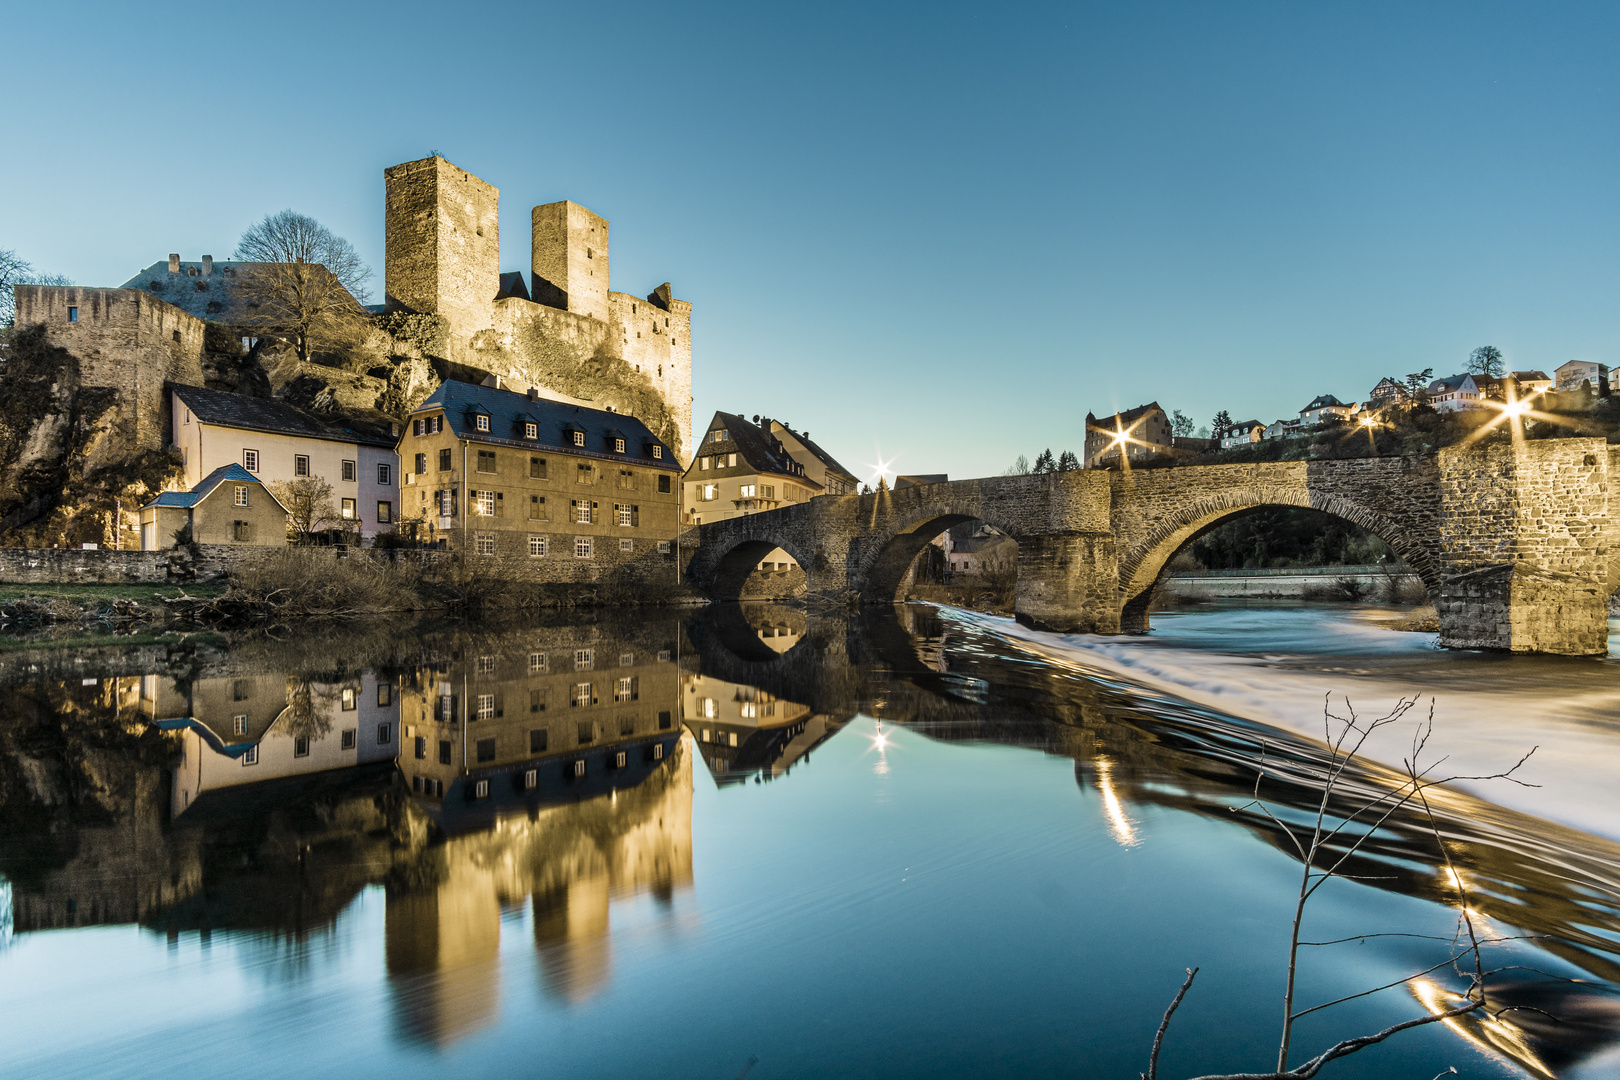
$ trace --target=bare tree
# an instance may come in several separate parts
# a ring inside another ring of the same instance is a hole
[[[1184,414],[1181,410],[1177,409],[1172,412],[1171,420],[1173,435],[1177,437],[1190,437],[1194,434],[1195,422]]]
[[[361,306],[369,296],[365,283],[372,273],[352,245],[312,218],[288,209],[267,217],[247,229],[238,242],[234,258],[252,265],[242,268],[235,291],[243,303],[245,324],[290,336],[300,359],[308,359],[312,339],[334,334],[356,323],[364,315]]]
[[[14,250],[0,248],[0,328],[11,326],[15,317],[15,295],[13,290],[16,285],[31,285],[64,286],[74,284],[68,277],[56,274],[37,274],[30,263],[18,256]]]
[[[1027,456],[1020,454],[1017,458],[1014,463],[1004,474],[1009,476],[1016,475],[1028,475],[1031,471],[1031,467]]]
[[[315,533],[343,522],[334,510],[332,502],[333,489],[329,482],[319,477],[303,477],[288,481],[277,481],[267,485],[288,512],[288,528],[296,544],[310,544]]]
[[[1499,378],[1504,374],[1505,364],[1503,353],[1496,347],[1487,345],[1477,348],[1470,354],[1467,366],[1468,373],[1493,378]]]
[[[1466,882],[1453,863],[1427,795],[1429,789],[1462,781],[1501,779],[1529,787],[1513,776],[1534,752],[1534,748],[1506,771],[1486,776],[1431,776],[1431,766],[1419,764],[1433,729],[1433,702],[1426,720],[1416,725],[1410,754],[1403,763],[1404,780],[1367,796],[1355,805],[1346,805],[1341,788],[1349,785],[1348,770],[1358,761],[1361,750],[1376,732],[1402,721],[1418,699],[1401,699],[1386,716],[1363,722],[1346,701],[1347,716],[1336,716],[1328,703],[1324,708],[1324,740],[1329,748],[1325,764],[1292,763],[1288,771],[1270,766],[1263,741],[1252,801],[1236,810],[1255,808],[1288,841],[1302,865],[1291,930],[1280,1040],[1275,1071],[1201,1076],[1194,1080],[1310,1080],[1331,1062],[1377,1044],[1405,1030],[1488,1011],[1485,983],[1493,972],[1485,970],[1482,947],[1514,939],[1506,937],[1482,937],[1468,899]],[[1415,811],[1426,824],[1455,893],[1459,925],[1443,958],[1423,970],[1383,985],[1296,1010],[1295,992],[1301,949],[1361,942],[1384,934],[1369,934],[1329,941],[1301,940],[1306,904],[1329,879],[1351,876],[1347,866],[1396,814]],[[1431,1011],[1370,1034],[1342,1040],[1294,1068],[1289,1068],[1294,1024],[1307,1015],[1391,989],[1408,986],[1445,967],[1452,967],[1468,984],[1456,1006]],[[1321,784],[1321,796],[1311,825],[1290,825],[1279,819],[1260,797],[1261,783],[1269,774],[1278,779]],[[1143,1080],[1157,1080],[1158,1056],[1169,1022],[1190,988],[1198,970],[1193,967],[1161,1019]],[[1334,723],[1341,725],[1336,737],[1331,729]]]

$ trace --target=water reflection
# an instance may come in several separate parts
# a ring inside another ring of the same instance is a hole
[[[393,1034],[401,1043],[446,1046],[495,1024],[511,1001],[537,987],[543,999],[567,1010],[604,997],[626,950],[615,938],[616,905],[645,896],[668,928],[681,896],[693,888],[694,754],[715,789],[785,779],[860,714],[943,743],[994,743],[1072,759],[1077,787],[1097,802],[1112,845],[1151,848],[1155,812],[1191,815],[1247,831],[1287,855],[1293,849],[1272,820],[1247,808],[1261,739],[1276,773],[1261,791],[1286,819],[1313,811],[1319,794],[1303,767],[1321,760],[1319,747],[1236,718],[1055,668],[982,632],[911,607],[872,621],[763,603],[687,614],[513,627],[408,626],[282,643],[246,640],[218,653],[188,652],[91,677],[13,679],[0,704],[0,874],[7,878],[13,932],[133,922],[168,936],[248,932],[292,946],[328,933],[368,888],[384,899],[382,961]],[[1535,963],[1589,981],[1527,980],[1498,983],[1499,1016],[1454,1025],[1459,1036],[1553,1076],[1613,1044],[1620,1019],[1606,988],[1620,979],[1620,847],[1460,795],[1440,800],[1441,828],[1481,915],[1534,938]],[[1397,816],[1359,853],[1350,869],[1376,888],[1439,906],[1452,902],[1425,820]],[[1371,766],[1347,777],[1345,800],[1379,789],[1390,778]],[[1418,991],[1424,1006],[1441,1007],[1451,986],[1440,980]],[[874,744],[876,767],[887,769],[889,747]]]

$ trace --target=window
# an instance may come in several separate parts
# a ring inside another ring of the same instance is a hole
[[[626,448],[626,443],[624,438],[614,438],[614,450],[618,453],[624,453]]]
[[[357,745],[357,730],[353,729],[348,729],[341,732],[341,749],[346,751],[356,749]]]
[[[391,523],[392,519],[392,504],[388,501],[379,501],[377,504],[377,522],[382,524]]]
[[[452,763],[452,744],[450,740],[440,740],[438,746],[438,758],[440,764],[448,765]]]
[[[475,664],[475,668],[476,674],[480,677],[494,676],[496,664],[496,657],[491,655],[477,657]]]
[[[233,734],[239,736],[246,735],[246,724],[248,718],[246,714],[238,714],[233,717]]]
[[[618,662],[621,667],[633,666],[634,662],[634,652],[621,653]]]
[[[387,463],[377,463],[377,482],[379,486],[391,486],[391,465]]]
[[[577,737],[579,745],[586,745],[594,742],[597,736],[596,725],[594,722],[580,722],[577,727]]]
[[[575,760],[572,765],[572,775],[576,778],[580,778],[584,776],[586,771],[586,762],[583,760]]]
[[[391,725],[385,723],[377,726],[377,743],[380,745],[387,745],[391,740]]]
[[[475,552],[480,555],[487,556],[495,556],[495,534],[487,532],[475,533]]]
[[[543,536],[530,535],[528,538],[528,553],[530,557],[545,557],[547,554],[547,537]]]
[[[634,541],[630,539],[621,539],[619,545],[621,553],[631,553],[634,549]]]
[[[585,444],[585,432],[577,430],[572,433],[572,441],[574,446],[582,448]]]
[[[256,473],[259,468],[259,452],[255,450],[243,449],[243,466],[247,471]]]
[[[657,545],[657,551],[661,554],[669,554],[671,550],[671,546],[669,541],[659,541]]]
[[[416,736],[414,742],[414,754],[415,758],[425,760],[427,756],[427,739],[422,736]]]
[[[356,463],[352,460],[343,460],[341,469],[342,480],[348,482],[354,482],[357,476]]]
[[[548,729],[530,729],[529,734],[529,750],[532,755],[546,752],[548,745]]]
[[[595,511],[598,504],[585,500],[572,500],[574,511],[573,516],[575,523],[583,523],[587,524],[595,522]]]
[[[356,500],[352,498],[343,498],[341,501],[341,517],[345,519],[351,520],[356,518]]]
[[[474,788],[474,798],[479,799],[488,798],[490,789],[488,779],[475,781]],[[484,752],[481,744],[478,752]]]
[[[308,477],[310,474],[310,460],[308,455],[294,455],[294,471],[295,477]]]
[[[392,684],[384,683],[377,684],[377,706],[384,707],[391,705],[392,701]]]
[[[474,513],[490,517],[495,516],[496,492],[488,490],[475,490],[473,494]]]
[[[427,455],[424,453],[418,453],[414,455],[414,471],[419,474],[424,474],[427,470]]]
[[[439,458],[438,467],[439,471],[451,471],[453,467],[452,449],[448,448],[442,448],[439,452]]]
[[[661,459],[663,447],[656,444],[651,447],[652,457],[655,459]]]
[[[530,653],[528,663],[528,669],[530,673],[542,673],[548,671],[547,657],[545,653]]]
[[[700,490],[699,499],[703,501],[710,501],[718,499],[718,486],[714,484],[702,485]]]
[[[295,758],[308,756],[310,751],[310,738],[307,736],[299,736],[294,738],[293,743],[293,755]]]
[[[532,456],[529,460],[529,478],[543,479],[547,479],[547,463],[546,459],[542,457]]]
[[[340,697],[341,707],[342,711],[351,711],[357,709],[357,692],[355,688],[351,687],[346,687],[341,690]]]
[[[572,705],[576,707],[592,705],[592,684],[588,682],[583,682],[575,685],[571,701]]]
[[[545,711],[546,707],[546,692],[545,688],[535,688],[530,690],[529,699],[529,706],[531,714]]]
[[[711,467],[711,458],[706,456],[699,458],[699,467],[700,471],[707,470]]]
[[[70,306],[68,309],[68,321],[71,323],[75,323],[79,321],[79,308],[76,306]]]
[[[592,540],[588,537],[576,537],[575,544],[575,554],[577,558],[592,558]]]
[[[757,492],[757,486],[752,484],[740,485],[739,495],[743,498],[752,498],[756,496]]]
[[[232,688],[233,700],[238,701],[248,700],[252,695],[252,686],[249,680],[245,679],[238,679],[233,681]]]
[[[424,433],[424,424],[422,419],[419,418],[412,421],[413,429],[413,435],[420,438]]]
[[[633,677],[625,677],[617,680],[616,684],[614,700],[620,702],[637,700],[638,696],[637,678]]]
[[[658,479],[657,489],[659,493],[671,493],[671,479],[669,475],[665,474],[658,475]]]
[[[477,450],[477,472],[488,473],[497,473],[497,468],[495,451]]]
[[[595,481],[595,470],[594,466],[587,464],[579,464],[576,469],[576,483],[584,485],[593,485]]]
[[[475,417],[475,429],[482,432],[488,432],[490,429],[490,419],[488,415],[480,414]]]
[[[455,517],[455,501],[454,492],[446,490],[437,493],[439,506],[439,512],[441,516],[450,517]]]
[[[234,492],[234,505],[239,506],[248,506],[248,489],[246,485],[235,485]]]
[[[251,522],[241,520],[233,521],[233,539],[237,542],[251,542],[251,537],[252,527]]]
[[[736,464],[736,457],[735,453],[725,455],[726,460],[725,463],[727,467],[734,467]]]
[[[615,516],[617,524],[622,527],[627,527],[632,525],[632,508],[630,504],[615,504]]]
[[[575,651],[575,670],[592,670],[594,666],[594,650],[590,649],[579,649]]]
[[[546,500],[544,496],[531,495],[529,501],[529,511],[528,516],[530,520],[546,520]]]
[[[258,746],[254,745],[247,748],[242,757],[242,762],[243,766],[249,766],[256,765],[259,759]]]
[[[479,694],[476,700],[476,719],[480,720],[491,719],[496,716],[495,695],[491,694]]]
[[[529,769],[524,774],[523,784],[526,789],[532,789],[536,787],[538,782],[538,771],[534,769]]]
[[[633,490],[635,487],[635,476],[632,470],[625,469],[618,472],[617,487],[621,489]]]

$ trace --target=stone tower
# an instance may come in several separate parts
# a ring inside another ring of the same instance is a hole
[[[443,315],[462,335],[489,326],[492,302],[499,292],[498,189],[442,158],[436,156],[385,168],[386,204],[385,294],[388,309]]]
[[[532,213],[532,297],[536,303],[605,321],[609,318],[609,221],[582,206],[566,200],[534,207]]]

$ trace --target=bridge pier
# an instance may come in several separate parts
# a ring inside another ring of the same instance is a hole
[[[1113,534],[1105,532],[1058,532],[1015,536],[1018,546],[1018,577],[1015,608],[1017,621],[1034,629],[1060,632],[1119,633],[1120,615],[1117,597],[1118,568]]]

